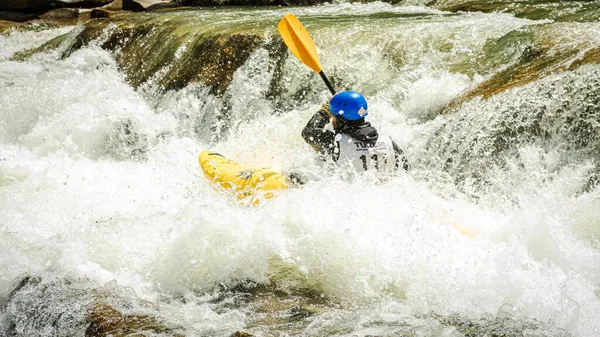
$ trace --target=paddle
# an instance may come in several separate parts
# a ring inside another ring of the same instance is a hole
[[[336,93],[323,71],[320,62],[316,47],[312,39],[307,31],[300,21],[292,14],[287,14],[278,22],[278,30],[285,44],[296,57],[306,65],[318,73],[326,84],[332,95]]]

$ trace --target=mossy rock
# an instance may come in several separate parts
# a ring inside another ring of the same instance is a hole
[[[230,310],[244,308],[249,314],[246,320],[248,329],[259,326],[263,330],[279,331],[283,326],[286,331],[294,330],[301,331],[307,327],[313,317],[329,311],[334,307],[328,298],[318,296],[314,297],[280,290],[273,283],[263,284],[248,281],[242,281],[229,286],[222,285],[217,291],[212,302],[214,309],[218,312],[222,309]],[[248,336],[243,332],[237,332],[244,336]]]
[[[10,328],[7,332],[11,335],[37,335],[41,333],[61,336],[78,335],[85,330],[85,336],[142,336],[162,334],[176,337],[184,336],[178,332],[184,330],[180,327],[169,326],[158,317],[156,304],[139,299],[131,289],[117,285],[114,281],[99,287],[86,279],[57,278],[51,279],[45,279],[35,276],[26,276],[18,283],[10,293],[7,299],[4,310],[10,314],[7,323]]]
[[[128,336],[132,335],[143,336],[149,334],[168,334],[175,337],[184,336],[173,331],[173,329],[167,327],[155,317],[147,315],[131,314],[124,314],[110,305],[98,301],[87,310],[87,319],[89,324],[85,331],[85,336],[93,337],[104,336]]]
[[[40,46],[35,48],[29,49],[19,52],[15,53],[11,58],[12,61],[23,61],[32,56],[39,53],[46,52],[59,48],[61,44],[67,40],[69,34],[63,34],[52,39],[46,42]]]
[[[528,27],[526,31],[520,30],[512,32],[497,40],[488,42],[484,47],[480,63],[489,68],[501,67],[503,62],[511,64],[494,74],[474,88],[463,94],[452,101],[445,107],[442,113],[446,114],[455,111],[465,102],[469,101],[476,97],[487,99],[492,96],[513,88],[520,87],[556,73],[574,70],[586,64],[600,64],[600,47],[591,47],[578,42],[571,45],[561,45],[546,37],[548,32],[534,33]],[[520,53],[515,63],[510,60],[515,52]],[[516,51],[514,45],[521,45]]]
[[[176,15],[169,20],[158,17],[135,17],[131,15],[116,15],[107,19],[92,20],[84,25],[81,30],[69,43],[62,55],[63,59],[93,41],[97,41],[103,49],[113,52],[119,67],[125,74],[129,83],[136,88],[150,80],[154,81],[165,91],[183,88],[190,83],[199,82],[209,87],[212,94],[222,94],[231,82],[235,71],[244,64],[250,55],[265,42],[264,37],[253,32],[218,30],[208,30],[204,27],[190,26],[189,22],[177,22]],[[38,47],[17,54],[11,59],[21,60],[40,52],[45,52],[57,48],[71,36],[66,33]]]

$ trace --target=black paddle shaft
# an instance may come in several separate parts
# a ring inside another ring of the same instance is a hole
[[[332,95],[335,95],[336,92],[326,76],[322,70],[319,74],[325,83]]]

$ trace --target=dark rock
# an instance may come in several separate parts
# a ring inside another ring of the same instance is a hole
[[[230,336],[232,337],[251,337],[255,335],[253,335],[245,332],[239,331],[237,331]]]
[[[509,1],[455,0],[453,1],[431,1],[428,6],[446,11],[457,12],[478,12],[489,13],[493,12],[512,13],[517,17],[538,20],[550,19],[557,22],[597,22],[600,18],[600,3],[596,1],[582,0],[576,0],[566,1],[558,0],[530,1]]]
[[[109,18],[112,14],[111,12],[106,10],[100,9],[93,9],[90,13],[90,18],[94,19],[95,18]]]
[[[138,11],[144,11],[145,9],[145,7],[137,1],[135,0],[122,0],[122,8],[123,10]]]
[[[181,88],[191,82],[201,82],[210,87],[215,94],[223,93],[232,81],[234,72],[245,63],[251,53],[259,47],[264,40],[261,36],[250,34],[238,33],[240,34],[220,35],[211,37],[199,43],[192,46],[190,52],[186,54],[185,63],[178,63],[173,67],[172,71],[162,82],[166,88]]]
[[[288,50],[282,39],[273,39],[268,42],[266,46],[269,53],[269,68],[273,70],[273,74],[266,97],[267,99],[274,100],[281,96],[283,86],[281,82],[284,74],[283,69],[288,56],[289,55]]]
[[[115,0],[109,4],[102,7],[104,9],[114,11],[120,10],[143,11],[160,9],[177,7],[181,6],[177,2],[168,0]]]
[[[0,11],[0,20],[4,21],[19,22],[24,22],[37,18],[37,14],[33,13],[24,13],[16,11]]]
[[[223,6],[279,6],[302,5],[311,5],[320,4],[328,1],[322,0],[176,0],[177,4],[184,6],[198,6],[202,7]]]
[[[41,278],[40,277],[32,276],[24,276],[13,289],[10,293],[8,297],[9,301],[12,298],[20,291],[24,288],[28,286],[36,286],[41,282]]]
[[[73,7],[80,8],[91,8],[105,5],[110,3],[114,0],[2,0],[0,3],[0,10],[12,10],[28,12],[41,12],[59,8]]]
[[[122,9],[126,10],[137,11],[142,11],[146,10],[164,8],[178,6],[175,2],[171,2],[170,0],[122,0]]]
[[[157,10],[171,8],[181,7],[182,6],[173,1],[165,1],[163,2],[159,2],[152,4],[145,8],[145,9],[150,11],[155,10]]]
[[[291,321],[295,321],[304,319],[311,316],[315,315],[316,313],[315,311],[308,308],[302,307],[294,307],[289,310],[290,314],[288,319]]]
[[[61,20],[74,19],[80,16],[80,10],[76,8],[58,8],[60,9],[55,9],[47,12],[42,15],[40,15],[40,18],[46,20]]]

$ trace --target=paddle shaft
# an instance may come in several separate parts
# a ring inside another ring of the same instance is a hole
[[[332,95],[335,95],[336,91],[335,90],[329,81],[324,72],[325,71],[320,71],[319,74],[322,79],[325,83]]]

